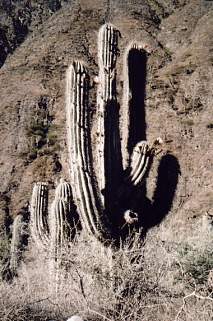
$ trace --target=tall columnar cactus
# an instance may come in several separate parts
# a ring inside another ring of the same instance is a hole
[[[84,227],[91,233],[101,239],[113,238],[112,227],[109,222],[113,215],[121,214],[122,205],[118,206],[116,202],[116,192],[118,196],[122,186],[131,185],[133,188],[141,184],[148,169],[153,151],[145,141],[140,142],[134,147],[129,171],[130,175],[122,181],[121,169],[119,157],[120,139],[117,131],[115,118],[118,117],[118,107],[116,95],[116,63],[118,52],[118,46],[119,32],[115,27],[110,24],[106,24],[100,29],[98,41],[99,69],[97,100],[98,127],[97,131],[98,139],[98,152],[96,158],[92,156],[92,149],[89,122],[88,90],[89,86],[89,77],[87,71],[82,62],[74,61],[67,71],[67,92],[66,99],[67,127],[68,147],[70,162],[71,178],[73,185],[73,196],[80,213]],[[115,234],[116,232],[119,238],[117,227],[113,226]],[[98,164],[96,171],[96,176],[93,167]]]
[[[67,73],[67,109],[68,145],[71,167],[71,175],[73,183],[73,193],[75,201],[81,214],[82,220],[85,227],[99,238],[103,235],[107,236],[107,219],[103,214],[103,208],[99,198],[101,198],[100,193],[97,188],[97,184],[92,166],[92,159],[89,132],[89,122],[88,93],[89,77],[86,69],[81,62],[77,61],[70,66]]]
[[[11,251],[10,249],[10,270],[14,276],[14,274],[16,274],[21,258],[23,246],[23,235],[25,232],[25,223],[22,215],[20,214],[15,217],[12,228]]]
[[[30,219],[30,228],[32,237],[39,247],[47,246],[48,244],[48,235],[49,231],[48,224],[48,184],[43,182],[39,182],[34,184],[30,208],[31,212]]]

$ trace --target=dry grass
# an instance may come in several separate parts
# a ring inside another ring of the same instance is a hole
[[[210,321],[213,311],[213,286],[211,277],[213,266],[213,239],[210,224],[198,222],[193,227],[193,231],[189,237],[183,230],[178,233],[173,230],[171,223],[165,222],[159,227],[150,231],[143,246],[136,236],[132,245],[127,241],[122,248],[115,251],[109,248],[105,248],[94,239],[90,238],[82,233],[75,241],[65,249],[58,275],[53,272],[53,265],[48,253],[39,253],[32,245],[19,272],[19,277],[15,279],[12,284],[2,283],[0,289],[1,294],[0,303],[0,320],[7,321],[64,320],[74,314],[81,315],[85,320],[148,321],[192,321]]]

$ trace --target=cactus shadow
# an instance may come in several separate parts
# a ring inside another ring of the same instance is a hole
[[[122,206],[124,210],[130,209],[138,214],[138,223],[133,226],[125,226],[122,232],[123,237],[131,232],[131,230],[142,230],[142,237],[145,237],[147,231],[152,227],[160,224],[169,212],[171,210],[178,182],[178,178],[180,171],[180,166],[176,157],[171,154],[166,154],[161,159],[158,168],[158,174],[156,186],[152,201],[146,195],[146,181],[145,179],[143,185],[138,187],[128,186],[126,190],[123,194]],[[129,104],[129,122],[130,120],[128,142],[127,148],[130,156],[132,153],[133,149],[137,143],[143,140],[146,140],[146,123],[145,102],[146,90],[147,64],[147,58],[148,56],[147,51],[132,47],[129,51],[127,59],[128,67],[129,88],[131,97]],[[151,159],[148,171],[150,170],[152,159]]]
[[[136,47],[131,47],[127,55],[128,79],[129,96],[131,97],[128,103],[129,105],[129,118],[127,150],[130,157],[136,144],[141,141],[146,139],[145,103],[146,70],[147,68],[147,52]],[[114,223],[118,225],[118,238],[125,239],[131,231],[132,226],[126,225],[123,217],[124,213],[127,209],[133,209],[135,206],[135,200],[145,194],[146,189],[144,184],[143,192],[132,186],[124,183],[126,175],[127,177],[129,168],[124,172],[121,164],[122,173],[119,171],[121,179],[118,186],[122,186],[117,189],[117,193],[115,193],[117,200],[113,200],[114,211],[111,211],[118,214],[112,218]],[[118,124],[115,125],[119,128]]]
[[[170,154],[165,154],[161,159],[158,168],[158,174],[156,186],[153,197],[152,201],[148,199],[145,195],[143,188],[138,192],[138,196],[135,203],[135,210],[137,210],[139,214],[139,226],[143,227],[144,232],[142,233],[145,235],[148,229],[155,226],[160,224],[170,211],[172,207],[175,194],[177,188],[180,171],[180,166],[178,160],[174,155]]]
[[[121,145],[120,135],[119,128],[119,104],[115,101],[114,103],[110,102],[106,109],[107,111],[105,122],[106,134],[105,132],[106,159],[105,157],[106,180],[106,187],[104,192],[105,194],[106,206],[106,210],[109,214],[113,212],[114,205],[115,201],[116,192],[118,187],[121,183],[121,179],[123,170],[122,164]],[[113,220],[113,216],[109,220]]]
[[[180,171],[180,166],[178,160],[175,156],[171,154],[167,154],[162,157],[159,164],[158,169],[158,174],[156,186],[152,200],[146,196],[146,186],[145,182],[142,186],[132,188],[129,186],[125,191],[122,202],[123,212],[128,209],[138,214],[138,222],[132,225],[128,225],[123,222],[123,226],[121,229],[121,238],[125,240],[127,236],[131,235],[133,231],[141,232],[141,238],[144,239],[148,230],[153,227],[159,225],[168,214],[172,207],[175,194],[177,188]]]
[[[134,147],[138,142],[142,140],[146,140],[146,132],[145,109],[145,93],[147,69],[147,55],[146,51],[135,48],[131,48],[129,51],[127,61],[128,65],[128,69],[129,89],[131,96],[129,103],[130,111],[129,117],[130,117],[129,131],[128,144],[127,148],[130,155],[131,155]]]

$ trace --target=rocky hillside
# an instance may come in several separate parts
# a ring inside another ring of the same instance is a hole
[[[200,216],[210,215],[213,198],[212,192],[213,126],[212,112],[213,78],[212,68],[213,64],[213,1],[197,0],[158,0],[128,1],[69,0],[65,1],[3,0],[0,5],[0,91],[1,95],[0,110],[0,175],[1,179],[0,192],[0,217],[2,229],[8,220],[18,214],[30,199],[33,181],[47,180],[53,187],[57,179],[68,176],[65,121],[65,74],[67,66],[75,58],[85,61],[90,69],[91,79],[98,73],[97,64],[97,32],[102,24],[109,21],[116,25],[121,33],[120,45],[118,93],[120,98],[121,132],[125,135],[125,129],[122,125],[125,106],[122,102],[122,91],[126,77],[125,70],[125,51],[130,42],[135,41],[141,42],[148,52],[145,83],[146,87],[144,98],[146,130],[146,137],[150,142],[160,135],[164,141],[163,152],[155,159],[147,187],[148,198],[152,200],[153,194],[160,199],[160,204],[163,209],[162,215],[155,221],[156,225],[167,213],[171,220],[171,224],[189,225]],[[92,83],[91,102],[94,134],[96,121],[95,98],[96,85]],[[140,129],[140,122],[135,125]]]

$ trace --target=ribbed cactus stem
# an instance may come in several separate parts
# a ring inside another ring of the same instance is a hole
[[[60,269],[62,261],[63,250],[69,238],[69,228],[67,220],[69,213],[68,203],[64,199],[56,197],[53,202],[49,216],[50,236],[50,250],[51,258],[50,262],[51,264],[50,269],[51,275],[53,278],[52,283],[55,296],[57,297],[59,287],[60,283]],[[57,192],[56,194],[58,194],[58,190]]]
[[[98,44],[99,65],[100,95],[98,98],[106,102],[110,101],[108,100],[116,99],[115,83],[116,71],[116,64],[118,52],[118,46],[119,32],[112,24],[106,24],[101,27],[99,31]]]
[[[60,269],[62,262],[63,252],[64,248],[69,241],[71,236],[71,228],[74,228],[75,221],[76,217],[76,213],[73,205],[73,201],[71,185],[67,182],[61,179],[55,191],[55,198],[52,205],[49,215],[50,239],[50,249],[51,257],[50,264],[51,262],[50,270],[53,278],[53,282],[55,294],[57,298],[58,291],[60,283]]]
[[[51,240],[50,240],[52,252],[53,256],[54,255],[55,259],[59,259],[60,258],[63,247],[68,239],[69,232],[69,228],[67,219],[69,212],[68,204],[64,199],[60,198],[56,198],[53,203],[52,206],[49,219],[50,225],[50,236]]]
[[[116,136],[114,120],[117,106],[116,101],[116,64],[118,52],[118,46],[119,32],[112,24],[105,24],[100,29],[98,39],[99,84],[97,94],[97,108],[99,117],[98,122],[98,135],[99,139],[98,146],[98,152],[97,156],[99,170],[98,171],[98,181],[100,190],[104,190],[106,187],[106,180],[110,172],[111,178],[114,173],[113,172],[116,167],[115,161],[115,156],[119,154],[118,150],[117,150],[120,143],[116,141],[119,138]],[[104,202],[104,197],[102,197],[102,201]]]
[[[47,220],[48,212],[48,187],[47,183],[41,182],[37,183],[34,184],[31,203],[30,210],[31,208],[30,226],[32,238],[33,238],[35,242],[39,247],[42,246],[47,246],[48,242],[48,224]]]
[[[150,150],[148,145],[146,141],[141,141],[134,147],[131,159],[131,171],[128,180],[131,184],[135,186],[140,185],[143,181],[143,179],[147,171],[150,159]]]
[[[81,63],[77,61],[72,64],[69,68],[67,74],[67,127],[68,147],[70,162],[71,175],[73,183],[73,194],[75,202],[79,210],[83,224],[89,232],[95,235],[99,238],[105,233],[105,224],[102,224],[103,215],[103,211],[97,189],[97,185],[94,177],[94,173],[91,164],[92,161],[91,156],[91,145],[89,137],[90,132],[89,127],[89,121],[88,117],[89,112],[88,105],[88,88],[89,80],[87,72],[85,68]]]
[[[59,184],[57,186],[55,192],[55,198],[58,199],[63,199],[68,205],[69,211],[71,208],[71,207],[73,200],[72,189],[71,184],[67,182],[62,179],[61,179]]]
[[[12,228],[11,250],[10,257],[10,269],[13,274],[15,274],[17,270],[21,258],[22,242],[23,240],[24,224],[23,216],[19,214],[15,217]]]

